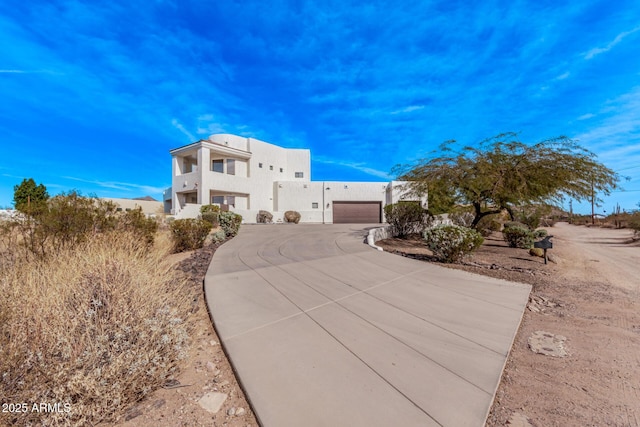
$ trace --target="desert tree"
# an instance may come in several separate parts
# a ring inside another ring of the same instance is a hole
[[[516,133],[505,133],[485,140],[474,146],[457,147],[456,141],[452,140],[443,143],[433,157],[422,159],[413,164],[396,166],[392,172],[401,180],[408,181],[408,187],[412,193],[421,195],[428,194],[430,210],[434,213],[448,212],[455,205],[471,205],[474,211],[473,228],[483,217],[506,210],[514,220],[514,207],[538,203],[558,204],[567,196],[579,201],[589,200],[599,193],[607,195],[616,188],[620,178],[615,172],[597,161],[596,155],[580,146],[572,139],[562,136],[531,144],[521,142]]]
[[[39,212],[44,208],[49,197],[46,187],[42,184],[37,185],[33,178],[25,178],[20,184],[14,186],[14,203],[15,209],[23,213],[31,214]]]

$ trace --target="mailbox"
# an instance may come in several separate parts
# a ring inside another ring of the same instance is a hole
[[[549,235],[551,236],[546,236],[543,240],[536,242],[534,242],[534,248],[549,249],[553,247],[552,241],[548,240],[554,236]]]
[[[547,249],[551,249],[553,246],[552,242],[549,240],[554,236],[551,235],[547,236],[542,240],[537,242],[534,242],[534,248],[539,248],[544,250],[544,259],[546,265],[547,263]]]

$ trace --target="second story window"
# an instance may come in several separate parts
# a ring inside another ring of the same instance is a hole
[[[183,159],[183,172],[181,172],[187,174],[185,173],[197,172],[197,160],[191,157],[186,157],[188,158]]]
[[[233,159],[227,159],[227,174],[234,175],[235,175],[235,160]]]
[[[270,170],[273,170],[273,165],[270,165],[269,169],[270,167]]]
[[[304,176],[303,172],[295,172],[295,178],[303,178]]]
[[[262,168],[263,166],[262,162],[261,164],[260,162],[258,165],[259,168]]]
[[[281,168],[279,169],[280,173],[283,173],[283,168]]]
[[[212,166],[211,170],[215,172],[223,173],[224,171],[224,161],[221,159],[214,159],[216,160],[212,160]]]

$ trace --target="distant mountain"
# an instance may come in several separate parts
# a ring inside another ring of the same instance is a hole
[[[133,198],[132,200],[152,201],[158,201],[158,200],[150,196],[143,196],[145,197],[141,197]]]

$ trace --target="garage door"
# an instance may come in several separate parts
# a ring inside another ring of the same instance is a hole
[[[333,203],[333,223],[381,223],[381,202],[342,202],[338,201]]]

